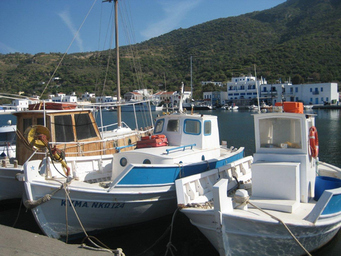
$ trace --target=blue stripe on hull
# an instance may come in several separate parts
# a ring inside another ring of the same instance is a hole
[[[135,167],[117,184],[122,185],[143,185],[164,184],[168,184],[173,183],[177,178],[184,177],[199,173],[206,171],[210,169],[218,168],[222,166],[237,160],[243,158],[244,153],[243,151],[235,155],[219,160],[208,162],[203,161],[197,164],[186,165],[182,166],[183,165],[168,167],[148,167],[147,165]]]
[[[333,195],[332,197],[325,208],[322,213],[322,215],[334,214],[335,213],[341,212],[341,194],[336,194],[338,195]]]

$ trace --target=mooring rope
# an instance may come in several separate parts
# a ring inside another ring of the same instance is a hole
[[[21,198],[20,203],[20,204],[17,216],[15,221],[13,225],[12,226],[12,227],[16,227],[14,226],[16,225],[19,218],[22,206],[23,202],[23,198]]]
[[[88,239],[96,248],[93,248],[88,246],[83,243],[82,242],[82,247],[88,249],[96,250],[100,251],[104,251],[108,252],[113,253],[118,256],[125,256],[122,249],[120,248],[114,249],[114,250],[105,245],[101,242],[102,245],[106,247],[106,248],[103,247],[95,243],[88,234],[85,229],[74,206],[70,197],[69,192],[67,188],[67,186],[65,186],[64,189],[65,193],[70,204],[81,227],[82,230],[86,237],[82,240]],[[66,220],[68,223],[68,219],[66,215],[67,220]]]
[[[44,195],[44,196],[36,200],[28,200],[24,201],[24,204],[27,209],[32,209],[46,202],[50,201],[54,194],[56,193],[63,188],[63,184],[60,188],[54,190],[52,193]]]
[[[172,218],[171,227],[170,237],[166,247],[167,247],[167,249],[165,253],[165,256],[167,255],[168,251],[173,255],[171,256],[175,256],[174,252],[173,251],[173,250],[177,251],[176,247],[173,245],[171,241],[173,232],[174,222],[175,217],[177,212],[178,212],[179,208],[177,208],[173,214]]]
[[[247,199],[247,203],[248,203],[255,208],[266,214],[272,218],[280,222],[286,229],[299,246],[304,250],[307,255],[311,256],[310,252],[302,245],[296,237],[291,231],[289,228],[282,220],[275,216],[265,211],[252,203],[248,200]]]

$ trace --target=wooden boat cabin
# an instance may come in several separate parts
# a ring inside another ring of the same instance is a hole
[[[18,133],[16,157],[19,164],[23,164],[32,154],[34,150],[25,137],[30,129],[40,126],[40,130],[37,130],[37,135],[42,130],[41,126],[45,126],[50,132],[50,138],[49,140],[51,147],[56,146],[64,151],[66,156],[85,156],[111,154],[121,151],[134,149],[136,142],[139,138],[141,131],[135,131],[127,128],[122,132],[117,130],[104,131],[100,131],[97,125],[91,110],[76,109],[56,110],[48,110],[32,110],[13,113],[17,118],[17,131]],[[46,153],[35,154],[32,159],[42,159]]]

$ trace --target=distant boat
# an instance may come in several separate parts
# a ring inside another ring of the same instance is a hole
[[[210,105],[209,105],[204,101],[195,101],[193,107],[194,110],[211,110],[214,108]]]
[[[238,110],[239,107],[236,105],[234,104],[236,103],[232,103],[231,105],[226,104],[221,107],[221,109],[226,110]]]
[[[16,148],[16,125],[12,125],[12,124],[11,120],[8,120],[7,125],[1,126],[0,129],[0,159],[6,159],[10,160],[15,158]]]
[[[282,105],[286,112],[277,112],[254,115],[256,151],[253,157],[249,156],[213,170],[176,180],[176,186],[178,205],[182,211],[191,221],[208,239],[221,255],[306,255],[328,243],[340,231],[341,221],[341,169],[335,166],[318,161],[318,137],[314,122],[314,115],[303,114],[303,104],[299,102],[298,109],[292,107],[296,102]]]
[[[312,109],[313,107],[313,105],[304,105],[304,109]]]
[[[250,111],[251,110],[258,110],[258,106],[257,106],[253,104],[254,105],[252,105],[248,107]]]

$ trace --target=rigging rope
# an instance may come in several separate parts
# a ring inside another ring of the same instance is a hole
[[[42,93],[40,97],[41,99],[46,90],[49,86],[61,64],[68,52],[73,43],[77,37],[79,33],[79,32],[84,24],[86,20],[94,6],[97,1],[98,0],[94,0],[94,1],[87,14],[81,24],[79,28],[76,33],[75,33],[73,38],[67,49],[63,55],[57,66],[54,71],[45,87]]]

